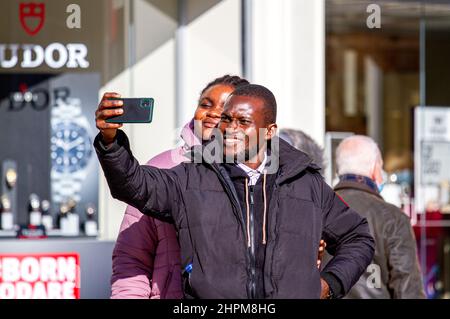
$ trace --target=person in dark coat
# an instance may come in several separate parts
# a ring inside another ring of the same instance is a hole
[[[180,269],[180,249],[175,228],[171,223],[163,221],[144,215],[135,208],[129,205],[126,209],[113,252],[112,259],[111,298],[116,299],[179,299],[183,297],[182,281]],[[250,83],[239,76],[225,75],[209,82],[201,92],[193,119],[185,125],[181,133],[182,145],[171,150],[166,151],[152,158],[147,164],[159,168],[171,168],[188,159],[184,156],[193,145],[201,144],[201,140],[209,140],[209,135],[220,119],[224,104],[229,94],[237,87]],[[195,119],[198,124],[202,123],[204,127],[194,127]],[[320,266],[320,254],[323,247],[319,247],[318,263]],[[195,135],[196,128],[201,135]],[[116,94],[106,94],[106,98],[111,95]]]
[[[380,194],[383,182],[383,176],[382,172],[383,162],[379,148],[373,140],[367,136],[355,135],[343,140],[336,150],[336,160],[337,172],[340,179],[339,183],[335,186],[335,190],[348,204],[353,209],[368,220],[370,230],[376,242],[376,248],[373,261],[346,297],[352,299],[370,298],[385,299],[412,299],[425,298],[423,283],[417,256],[416,242],[409,218],[397,207],[384,201]]]
[[[102,100],[96,113],[96,123],[100,132],[93,143],[113,197],[132,205],[145,214],[164,219],[172,219],[178,232],[181,251],[181,263],[184,270],[184,290],[186,298],[327,298],[344,296],[356,282],[372,259],[374,251],[374,242],[365,219],[348,207],[323,180],[317,167],[305,153],[297,150],[286,142],[276,137],[276,100],[272,93],[263,86],[251,84],[236,89],[226,101],[214,140],[192,149],[191,162],[181,164],[171,169],[160,169],[139,164],[132,154],[126,134],[118,129],[120,125],[106,123],[105,119],[121,113],[121,101]],[[334,257],[321,271],[316,267],[319,243],[322,238],[327,242],[327,249]]]

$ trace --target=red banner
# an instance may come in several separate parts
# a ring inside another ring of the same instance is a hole
[[[0,299],[79,299],[80,279],[79,254],[75,253],[43,253],[41,254],[0,254]]]

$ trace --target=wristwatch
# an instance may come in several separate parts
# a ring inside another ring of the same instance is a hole
[[[51,185],[52,201],[56,203],[60,203],[72,197],[77,203],[81,199],[80,194],[83,182],[87,175],[87,167],[92,157],[90,130],[89,123],[86,118],[82,113],[81,103],[80,99],[75,98],[57,99],[57,106],[53,107],[51,113],[51,126],[52,130],[51,137],[51,159],[52,163],[51,176]]]
[[[40,211],[40,200],[37,194],[31,193],[29,197],[29,207],[30,211],[34,212],[35,211]]]
[[[16,185],[17,179],[17,173],[15,169],[11,168],[9,168],[6,172],[6,177],[5,175],[6,181],[6,185],[7,183],[8,188],[12,189]]]
[[[11,203],[8,197],[9,196],[3,195],[0,199],[0,203],[3,211],[9,212],[11,209]]]

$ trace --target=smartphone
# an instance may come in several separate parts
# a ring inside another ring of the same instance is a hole
[[[154,100],[153,98],[109,98],[109,100],[123,100],[123,105],[122,107],[124,111],[123,114],[116,116],[110,118],[105,121],[108,123],[152,123]]]

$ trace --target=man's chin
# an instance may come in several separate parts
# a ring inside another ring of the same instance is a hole
[[[245,151],[239,151],[237,150],[233,147],[225,147],[223,151],[224,155],[224,161],[227,163],[241,162],[245,162]]]
[[[202,134],[202,140],[205,141],[209,141],[211,138],[212,133],[212,129],[203,129]]]

